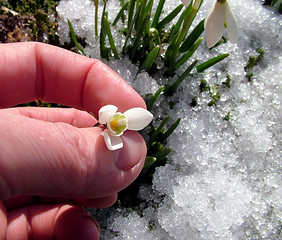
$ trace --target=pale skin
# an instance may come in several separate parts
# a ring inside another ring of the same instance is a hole
[[[126,131],[122,137],[124,145],[122,149],[114,151],[108,150],[104,142],[102,134],[103,129],[96,127],[92,127],[97,121],[89,112],[97,116],[98,111],[103,105],[114,104],[122,112],[133,107],[146,107],[142,98],[116,73],[100,61],[84,57],[56,47],[39,43],[19,43],[15,44],[0,44],[0,178],[0,239],[99,239],[99,228],[97,222],[90,217],[82,206],[101,208],[111,206],[116,200],[118,192],[128,186],[138,175],[142,169],[146,153],[146,146],[141,136],[136,132]],[[68,109],[60,108],[10,108],[14,105],[40,99],[46,102],[60,103],[72,107]]]

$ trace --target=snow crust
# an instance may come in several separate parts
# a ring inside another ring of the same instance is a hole
[[[153,186],[142,185],[139,195],[146,204],[140,208],[143,212],[124,209],[108,209],[98,219],[102,227],[102,239],[196,239],[204,239],[208,240],[219,239],[281,239],[282,206],[281,169],[282,112],[281,108],[282,94],[282,17],[272,9],[264,7],[259,0],[230,0],[229,3],[236,16],[240,30],[240,39],[237,45],[227,43],[210,50],[203,43],[194,57],[202,62],[221,53],[231,52],[230,56],[224,61],[209,69],[205,75],[192,77],[182,84],[173,98],[175,105],[173,109],[157,107],[154,111],[156,118],[169,114],[173,119],[182,118],[180,125],[168,140],[168,146],[174,149],[170,157],[171,161],[164,166],[157,168],[153,178]],[[87,39],[86,53],[96,58],[100,58],[99,47],[99,39],[94,37],[94,3],[89,0],[61,0],[57,9],[62,18],[59,26],[61,42],[69,41],[68,33],[67,18],[72,22],[76,34]],[[143,96],[147,93],[155,92],[160,86],[173,79],[166,79],[160,75],[152,79],[146,72],[136,75],[138,68],[127,59],[103,61],[115,70]],[[251,54],[258,56],[257,48],[262,48],[265,53],[263,60],[253,68],[254,77],[248,82],[244,68]],[[221,96],[216,105],[207,106],[211,99],[208,92],[199,92],[200,79],[205,79],[209,85],[217,87]],[[119,0],[109,0],[107,6],[110,22],[114,19],[120,8]],[[205,1],[193,26],[206,16],[209,9],[215,1]],[[172,0],[165,3],[164,16],[181,2]],[[113,29],[114,38],[119,48],[124,40],[119,34],[117,29]],[[230,89],[223,84],[226,80],[227,72],[231,78]],[[190,104],[195,96],[199,104],[192,108]],[[165,106],[166,100],[162,97],[158,106]],[[99,17],[102,10],[102,1],[99,1]],[[229,114],[229,121],[223,119]]]

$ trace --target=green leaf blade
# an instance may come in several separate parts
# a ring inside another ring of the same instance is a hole
[[[198,72],[202,72],[219,62],[221,61],[230,55],[229,53],[224,53],[226,54],[222,54],[215,57],[201,64],[200,64],[196,67],[197,71]]]

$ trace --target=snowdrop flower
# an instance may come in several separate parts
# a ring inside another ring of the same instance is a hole
[[[147,126],[152,120],[154,116],[150,112],[145,109],[137,107],[138,108],[132,108],[128,110],[123,113],[117,112],[118,108],[113,105],[106,105],[100,109],[98,114],[100,119],[98,119],[99,123],[104,125],[108,128],[104,130],[104,138],[106,145],[109,150],[116,150],[122,148],[123,146],[122,138],[120,137],[124,131],[129,130],[133,130],[137,131],[141,130]]]
[[[205,20],[206,42],[206,43],[208,47],[209,48],[215,45],[221,38],[223,33],[224,27],[226,27],[228,35],[229,40],[233,43],[237,43],[238,41],[239,36],[237,22],[235,17],[227,1],[228,0],[217,0],[217,1],[214,6],[210,11],[207,16]]]
[[[187,7],[188,7],[191,1],[192,0],[181,0],[184,6]]]

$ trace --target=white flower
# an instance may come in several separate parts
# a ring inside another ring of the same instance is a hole
[[[181,0],[184,6],[187,7],[188,7],[191,1],[192,0]]]
[[[137,131],[141,130],[147,126],[152,120],[154,116],[150,112],[143,108],[133,108],[128,110],[123,113],[117,112],[118,108],[113,105],[106,105],[100,109],[98,114],[100,119],[98,119],[99,123],[106,125],[107,129],[104,130],[104,138],[106,145],[109,150],[116,150],[122,148],[123,146],[122,138],[120,137],[124,131],[129,130],[133,130]]]
[[[221,39],[224,29],[224,27],[226,27],[228,35],[229,40],[233,43],[237,43],[239,38],[238,27],[236,19],[227,1],[228,0],[217,0],[217,1],[214,6],[209,12],[205,20],[206,42],[206,43],[208,47],[209,48],[213,46]]]

